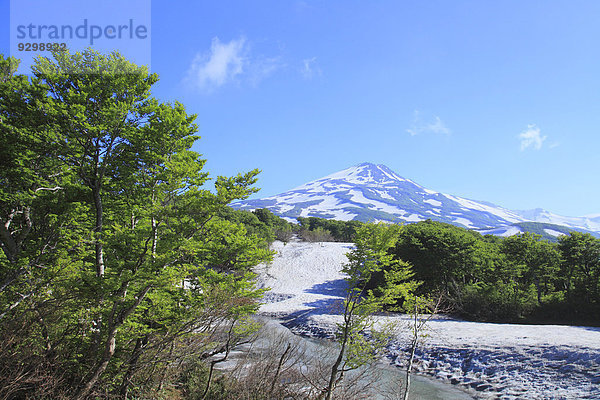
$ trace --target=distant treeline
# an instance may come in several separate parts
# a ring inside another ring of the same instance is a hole
[[[307,238],[316,238],[311,241],[328,241],[351,242],[354,240],[354,236],[358,227],[364,223],[357,221],[346,221],[330,220],[313,217],[298,217],[297,219],[302,237],[308,240]]]
[[[344,221],[330,220],[314,217],[301,217],[297,218],[298,223],[292,223],[274,214],[269,209],[257,209],[252,211],[242,210],[235,210],[230,208],[221,212],[219,216],[232,222],[243,224],[249,234],[253,234],[261,238],[268,244],[274,240],[289,241],[295,234],[299,239],[311,242],[335,241],[342,242],[353,242],[357,228],[364,223],[357,221]]]
[[[294,232],[294,224],[290,223],[274,214],[269,209],[257,209],[253,211],[237,210],[228,207],[220,212],[220,217],[234,223],[243,224],[249,235],[254,235],[262,239],[266,245],[276,240],[284,241],[289,241]]]
[[[589,234],[575,232],[559,237],[558,243],[541,240],[539,235],[524,233],[504,238],[490,235],[483,236],[476,232],[440,222],[426,221],[406,225],[401,229],[398,242],[391,251],[396,258],[409,262],[418,281],[422,282],[418,290],[422,295],[441,294],[452,311],[460,316],[477,321],[512,322],[570,323],[600,324],[600,240]],[[373,287],[381,284],[381,276],[372,281]]]

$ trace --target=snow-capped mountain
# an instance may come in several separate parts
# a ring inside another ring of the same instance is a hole
[[[514,224],[529,221],[557,224],[591,231],[600,232],[600,218],[578,217],[562,217],[540,209],[525,211],[513,211],[485,202],[471,200],[429,190],[410,180],[400,176],[382,164],[362,163],[308,183],[286,192],[266,198],[236,202],[230,205],[235,208],[249,210],[266,207],[279,216],[295,221],[297,217],[307,217],[311,216],[331,219],[344,220],[403,222],[414,222],[430,219],[479,230],[496,230],[503,227],[514,227]],[[507,229],[501,231],[514,233],[515,229]]]
[[[529,221],[545,223],[549,223],[566,226],[579,228],[596,232],[600,231],[600,215],[593,215],[581,217],[568,217],[555,214],[540,208],[529,210],[518,210],[514,212]]]

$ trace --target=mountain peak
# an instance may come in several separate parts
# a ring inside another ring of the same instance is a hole
[[[370,162],[363,162],[356,165],[354,166],[357,167],[365,167],[371,169],[377,169],[381,167],[387,168],[385,165],[381,164],[377,164]]]
[[[267,208],[276,214],[293,221],[298,217],[317,217],[344,220],[403,222],[415,222],[429,219],[475,229],[488,230],[494,227],[510,227],[515,223],[527,221],[546,222],[561,222],[558,224],[576,227],[584,227],[589,230],[600,231],[600,220],[580,218],[561,217],[540,209],[525,211],[512,211],[486,202],[476,201],[427,189],[397,174],[385,165],[363,162],[300,186],[280,194],[260,199],[242,201],[232,204],[233,208],[244,209]]]
[[[327,176],[315,182],[326,180],[342,180],[351,183],[366,185],[372,184],[379,185],[383,184],[388,185],[393,184],[397,184],[401,182],[415,183],[398,175],[385,165],[368,162],[364,162],[353,166]]]
[[[357,167],[365,167],[371,169],[377,170],[378,169],[385,170],[389,172],[393,172],[390,168],[383,164],[377,164],[370,162],[363,162],[354,166]]]

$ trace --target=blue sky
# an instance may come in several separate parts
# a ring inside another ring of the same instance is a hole
[[[555,213],[573,216],[600,213],[600,137],[600,2],[592,1],[280,1],[153,1],[151,12],[151,69],[162,77],[153,94],[163,101],[180,100],[190,113],[197,113],[201,139],[194,148],[205,156],[210,174],[229,175],[255,168],[262,169],[257,197],[272,195],[363,161],[378,162],[430,189],[491,202],[512,209],[544,208]],[[8,24],[3,24],[1,51],[8,54]],[[2,15],[8,16],[8,0],[0,0]],[[133,11],[115,10],[116,17]]]

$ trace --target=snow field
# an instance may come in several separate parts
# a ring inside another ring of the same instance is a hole
[[[480,323],[463,321],[444,317],[436,317],[427,324],[427,337],[417,353],[416,371],[468,389],[478,398],[521,399],[600,399],[600,328],[552,325],[527,325]],[[272,263],[259,265],[256,269],[261,287],[269,287],[260,310],[263,314],[280,318],[295,332],[311,336],[331,336],[335,330],[335,324],[341,321],[339,310],[346,284],[340,267],[347,261],[344,254],[351,250],[353,244],[335,243],[274,242],[273,248],[277,253]],[[392,364],[401,366],[405,363],[409,337],[408,333],[409,315],[379,316],[381,322],[395,321],[401,328],[395,342],[387,351]]]

